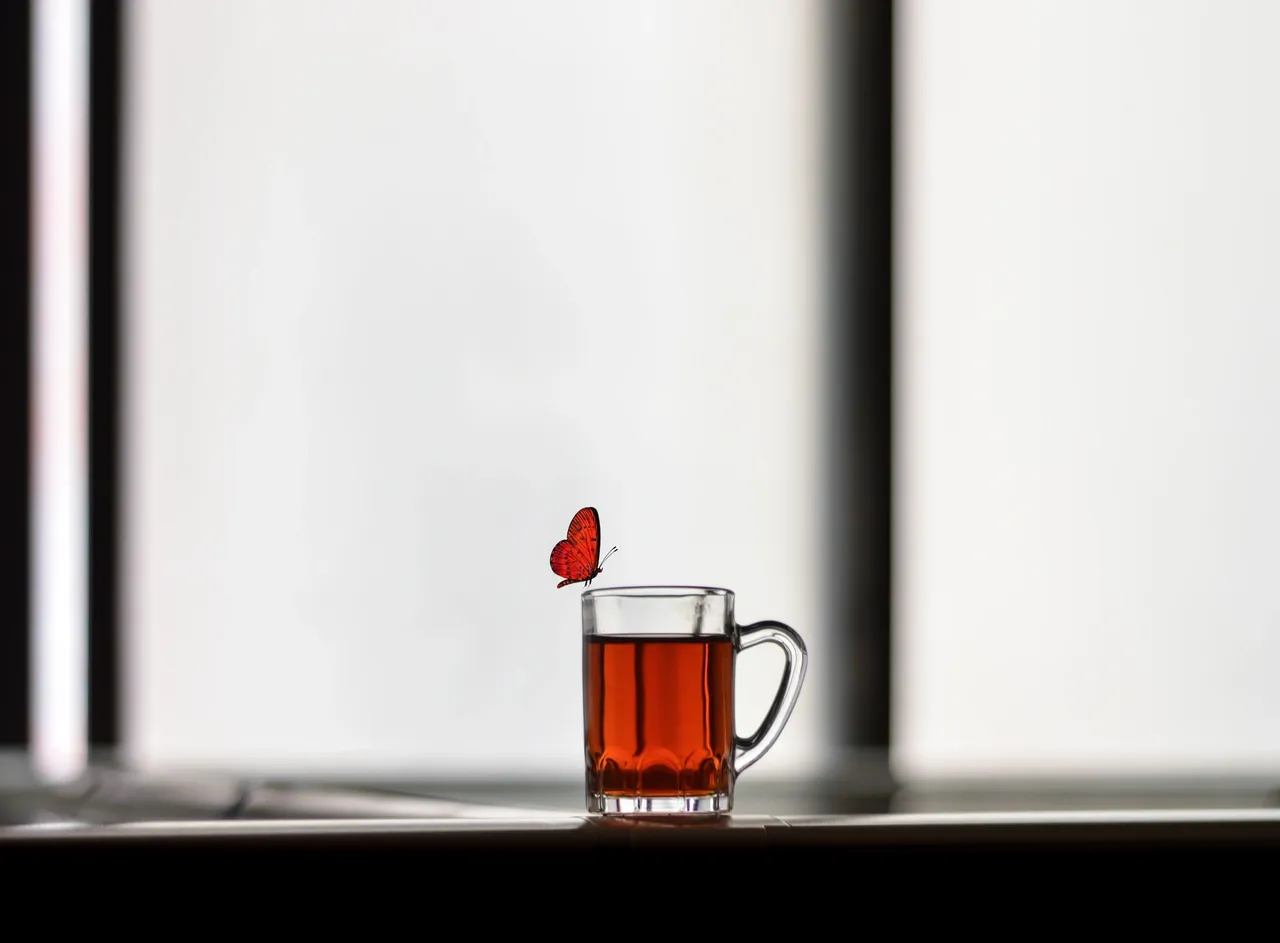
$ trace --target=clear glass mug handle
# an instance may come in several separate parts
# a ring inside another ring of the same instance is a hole
[[[751,736],[743,738],[735,735],[735,748],[737,755],[734,765],[735,775],[739,774],[759,760],[773,745],[781,733],[798,699],[807,667],[807,651],[801,637],[792,629],[783,623],[766,620],[739,628],[738,652],[762,643],[775,643],[783,649],[786,661],[782,678],[772,704],[758,728]]]

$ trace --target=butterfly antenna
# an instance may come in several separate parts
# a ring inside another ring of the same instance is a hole
[[[605,557],[601,560],[599,565],[602,567],[603,565],[613,553],[617,551],[618,548],[616,546],[606,553]]]

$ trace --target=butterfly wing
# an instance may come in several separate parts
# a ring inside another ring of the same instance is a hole
[[[595,508],[589,507],[580,510],[575,514],[568,527],[566,539],[558,542],[552,550],[550,561],[553,572],[564,579],[556,588],[560,588],[575,582],[583,582],[592,578],[598,571],[600,525],[598,513]]]

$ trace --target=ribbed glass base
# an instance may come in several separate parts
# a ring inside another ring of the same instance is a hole
[[[609,815],[683,815],[687,814],[710,815],[730,812],[732,808],[732,793],[722,793],[700,796],[668,797],[643,797],[619,796],[589,793],[587,805],[588,812]]]

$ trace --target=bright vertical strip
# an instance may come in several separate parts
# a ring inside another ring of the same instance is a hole
[[[34,9],[33,301],[33,517],[32,760],[36,775],[55,780],[72,778],[83,770],[87,757],[87,348],[87,301],[88,5],[86,0],[39,0]]]

